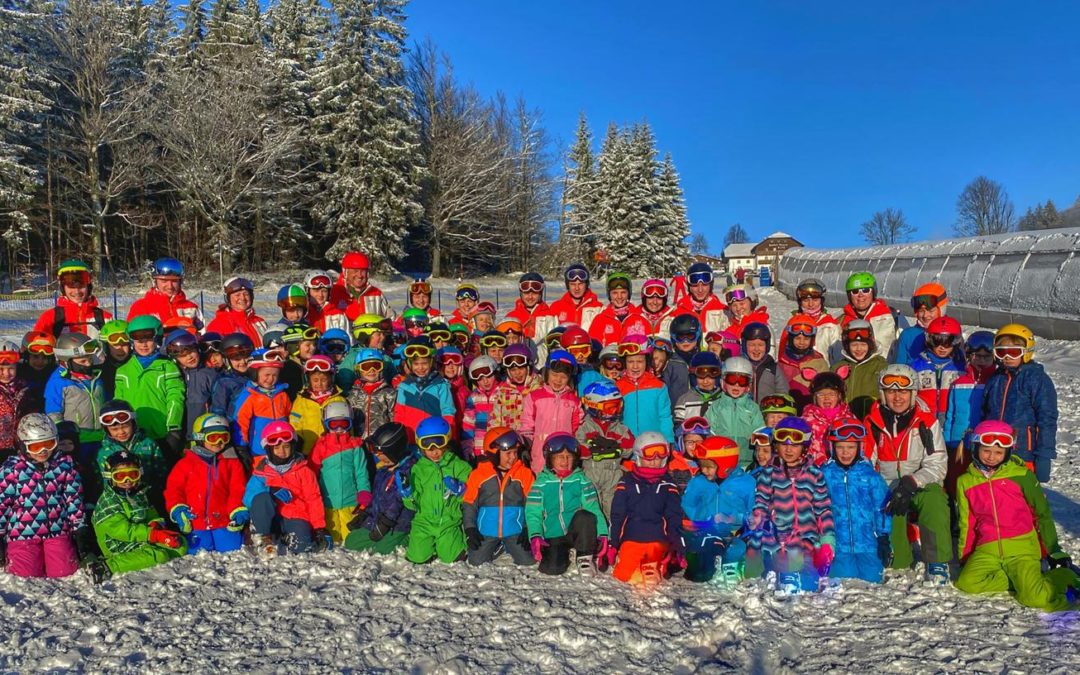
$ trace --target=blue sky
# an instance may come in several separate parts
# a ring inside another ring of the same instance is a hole
[[[1080,50],[1077,46],[1080,3],[955,2],[907,3],[557,1],[553,0],[414,0],[408,8],[410,41],[431,37],[452,59],[458,77],[488,94],[501,90],[543,110],[546,127],[560,147],[571,143],[579,112],[584,110],[597,137],[611,120],[621,124],[647,120],[654,128],[661,152],[670,151],[681,174],[694,231],[704,233],[717,251],[730,224],[740,221],[754,239],[781,229],[814,246],[858,245],[858,225],[882,208],[902,208],[922,239],[950,236],[957,194],[980,173],[1005,184],[1019,212],[1050,197],[1063,209],[1080,195]]]

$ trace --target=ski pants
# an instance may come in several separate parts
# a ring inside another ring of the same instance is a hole
[[[465,539],[460,519],[436,523],[430,523],[418,515],[412,521],[407,548],[406,557],[410,562],[421,564],[426,563],[436,556],[445,563],[451,563],[463,559],[466,549]]]
[[[187,535],[188,545],[188,554],[193,555],[201,551],[228,552],[239,550],[243,545],[243,536],[241,531],[233,532],[224,527],[205,530],[194,530]]]
[[[569,568],[570,562],[569,554],[571,550],[575,550],[578,556],[595,554],[597,543],[597,523],[595,515],[584,510],[576,512],[569,524],[566,534],[562,536],[546,539],[548,546],[542,548],[542,555],[538,568],[540,572],[550,575],[561,575]]]
[[[251,517],[251,529],[255,534],[264,535],[281,535],[290,553],[304,553],[309,551],[313,544],[313,529],[309,521],[301,519],[284,518],[277,514],[273,499],[269,492],[257,494],[253,499],[249,510]]]
[[[57,578],[70,576],[79,570],[78,556],[72,535],[64,534],[43,539],[14,540],[7,542],[7,551],[8,569],[11,574],[22,577],[40,577]]]
[[[723,542],[728,537],[696,532],[686,534],[684,538],[687,543],[686,555],[687,565],[684,576],[687,580],[697,582],[705,582],[710,580],[714,577],[718,562],[729,563],[739,563],[745,561],[747,549],[746,544],[741,538],[736,538],[730,542],[725,550]]]
[[[950,520],[950,508],[947,497],[941,484],[930,484],[918,490],[913,497],[911,509],[919,530],[923,560],[927,563],[948,562],[953,558],[953,549]],[[915,560],[907,534],[908,516],[894,516],[892,522],[891,541],[893,553],[892,569],[909,569]]]
[[[955,583],[956,588],[967,593],[1011,593],[1019,603],[1025,606],[1050,612],[1068,609],[1070,605],[1066,597],[1067,586],[1078,584],[1078,575],[1070,568],[1058,568],[1044,574],[1041,569],[1041,559],[1028,556],[1009,556],[1002,558],[992,553],[976,550],[967,559]]]
[[[536,562],[527,547],[522,545],[519,536],[498,538],[496,537],[484,538],[479,548],[467,551],[467,559],[470,565],[477,566],[493,561],[497,556],[498,549],[501,542],[504,550],[508,552],[515,564],[523,566],[532,565]]]
[[[107,554],[105,558],[106,565],[113,574],[135,571],[149,568],[183,556],[187,549],[186,543],[182,543],[180,548],[174,549],[154,544],[146,543],[131,551],[114,554]]]
[[[762,576],[770,572],[781,574],[792,572],[797,572],[800,576],[800,584],[802,589],[816,589],[820,578],[818,571],[814,568],[811,553],[798,546],[791,548],[783,548],[775,551],[753,548],[747,550],[746,567],[746,579],[755,576]]]
[[[391,531],[377,541],[370,538],[371,531],[363,528],[351,531],[344,541],[344,548],[355,551],[370,551],[382,555],[388,555],[398,548],[408,543],[409,532]]]
[[[612,573],[613,577],[621,581],[629,583],[639,583],[643,582],[642,566],[654,563],[662,574],[661,564],[668,555],[670,548],[668,542],[644,542],[626,541],[619,546],[617,560]]]
[[[330,532],[335,544],[340,544],[347,538],[350,532],[348,526],[353,518],[353,509],[356,507],[347,507],[343,508],[325,508],[326,529]]]
[[[858,578],[874,583],[882,583],[883,579],[884,568],[879,557],[876,553],[850,553],[837,551],[828,573],[829,578]]]

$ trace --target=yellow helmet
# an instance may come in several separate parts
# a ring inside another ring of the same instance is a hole
[[[994,337],[994,345],[997,346],[1001,338],[1008,336],[1022,339],[1026,350],[1023,358],[1024,363],[1030,362],[1033,357],[1035,342],[1035,337],[1031,330],[1024,325],[1017,323],[1010,323],[998,329]]]
[[[354,339],[361,335],[369,335],[380,330],[390,330],[390,322],[380,315],[374,314],[361,314],[354,319],[352,323],[352,331]]]

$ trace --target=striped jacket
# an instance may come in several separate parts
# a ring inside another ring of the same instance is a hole
[[[477,528],[482,536],[491,538],[516,537],[525,529],[525,511],[526,499],[534,481],[534,475],[522,461],[515,461],[508,471],[501,472],[496,469],[495,464],[489,461],[481,461],[468,477],[463,498],[463,525],[466,530],[472,527]]]
[[[493,386],[491,390],[484,392],[477,387],[472,390],[466,400],[462,418],[461,435],[461,446],[467,457],[471,456],[475,460],[484,457],[483,440],[486,431],[490,424],[490,418],[494,403],[494,394],[497,387]]]
[[[517,385],[507,381],[499,384],[492,396],[492,408],[491,417],[489,422],[490,426],[506,426],[516,430],[520,424],[523,411],[525,398],[530,392],[544,385],[539,374],[529,374],[522,385]]]
[[[772,554],[787,548],[817,548],[825,544],[836,545],[830,495],[822,469],[814,465],[808,453],[802,464],[792,469],[777,463],[764,468],[757,478],[754,513],[763,516],[763,531],[760,541],[755,540],[753,544]]]

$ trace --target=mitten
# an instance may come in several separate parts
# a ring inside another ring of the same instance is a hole
[[[877,554],[883,566],[887,567],[891,564],[893,555],[890,536],[886,534],[881,534],[877,536]]]
[[[192,521],[196,518],[194,513],[186,504],[178,504],[170,510],[169,515],[170,519],[176,524],[182,533],[189,533],[193,530]]]
[[[164,528],[160,521],[154,521],[150,526],[150,531],[148,537],[148,542],[152,544],[161,545],[174,549],[179,548],[182,544],[183,539],[180,533],[170,530]]]
[[[451,476],[447,476],[443,478],[443,483],[446,489],[448,495],[458,496],[459,497],[463,495],[465,491],[465,483]]]
[[[380,514],[377,519],[375,525],[371,531],[369,537],[371,540],[376,542],[381,540],[384,536],[392,531],[395,525],[395,521],[392,520],[384,514]]]
[[[241,506],[234,510],[230,515],[230,519],[227,525],[227,529],[234,532],[240,532],[250,520],[250,513],[246,507]]]
[[[291,491],[286,488],[277,488],[271,490],[271,495],[281,503],[286,505],[292,501],[292,496]]]
[[[537,536],[532,538],[530,544],[531,553],[534,559],[539,562],[542,558],[542,550],[549,545],[542,537]]]

